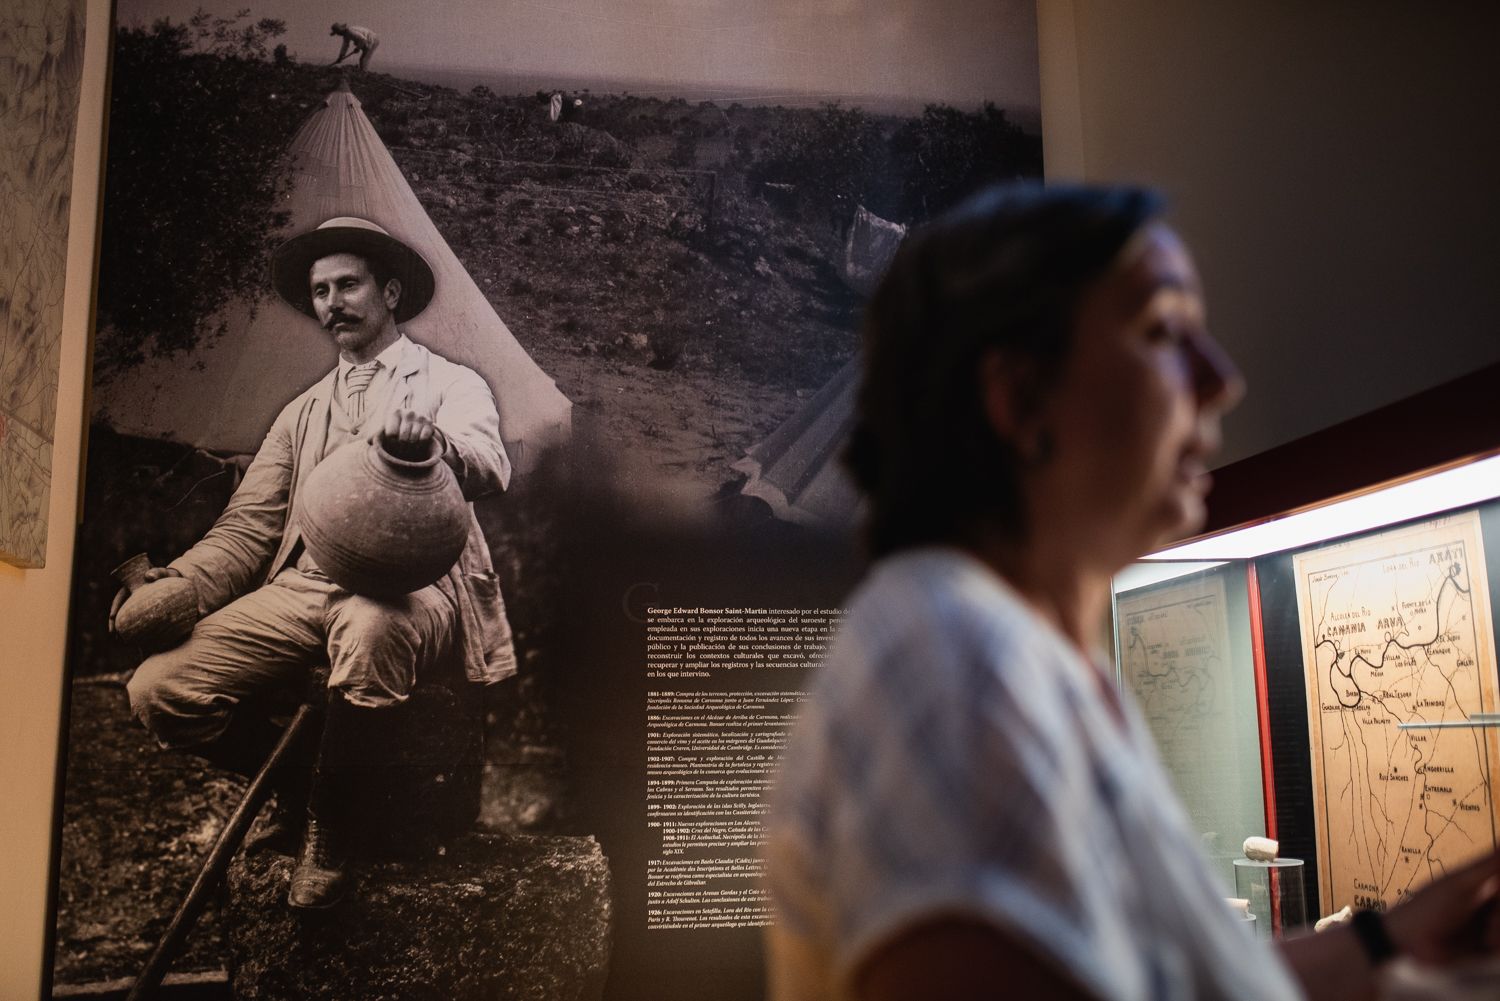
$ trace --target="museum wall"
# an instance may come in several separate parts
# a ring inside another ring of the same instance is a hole
[[[1494,180],[1500,173],[1500,135],[1489,125],[1499,72],[1491,50],[1500,27],[1500,5],[1473,3],[1334,2],[1311,4],[1285,0],[1220,5],[1171,0],[1123,4],[1087,0],[1041,1],[1043,100],[1048,176],[1158,184],[1173,198],[1173,217],[1199,256],[1215,332],[1245,370],[1251,393],[1226,423],[1221,463],[1242,459],[1500,360],[1492,319],[1500,313],[1500,255],[1493,237],[1500,215]]]
[[[1254,391],[1227,426],[1224,462],[1251,455],[1500,359],[1500,344],[1482,321],[1500,312],[1492,242],[1497,142],[1480,102],[1495,91],[1488,46],[1500,13],[1486,5],[1256,3],[1231,9],[1173,0],[1129,4],[1041,0],[1041,46],[1048,171],[1055,178],[1151,181],[1173,196],[1175,220],[1199,253],[1217,333],[1244,367]],[[41,975],[53,790],[78,473],[109,10],[108,0],[88,0],[88,37],[73,200],[62,378],[46,569],[23,571],[0,565],[0,779],[8,808],[0,813],[0,998],[36,997]]]
[[[41,980],[55,774],[62,693],[62,672],[78,496],[83,404],[94,257],[110,5],[108,0],[87,0],[86,40],[71,203],[60,383],[54,447],[46,563],[43,569],[20,570],[0,562],[0,794],[6,803],[0,818],[0,999],[36,998]]]

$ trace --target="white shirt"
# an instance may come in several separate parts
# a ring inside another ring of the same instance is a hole
[[[403,357],[409,340],[402,332],[395,341],[380,352],[374,360],[378,365],[375,375],[365,392],[365,412],[367,416],[371,414],[377,401],[381,401],[388,391],[394,370]],[[348,404],[347,382],[349,373],[356,365],[340,353],[337,365],[337,377],[335,383],[338,402],[342,405]],[[381,413],[378,417],[383,424],[385,414]]]
[[[1231,913],[1165,777],[1134,707],[1127,705],[1124,726],[1106,705],[1094,667],[988,568],[961,551],[935,548],[906,552],[882,561],[859,591],[789,743],[768,818],[768,884],[780,921],[771,941],[771,992],[778,1001],[847,996],[850,977],[877,948],[924,921],[959,915],[987,922],[1068,970],[1086,988],[1105,999],[1288,999],[1301,996],[1280,960]]]

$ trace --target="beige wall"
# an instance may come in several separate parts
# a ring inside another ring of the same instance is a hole
[[[0,961],[0,999],[36,998],[40,989],[52,831],[52,810],[62,691],[63,657],[78,494],[78,474],[97,209],[109,13],[109,0],[87,0],[86,48],[72,196],[60,386],[49,513],[50,523],[45,569],[22,571],[0,563],[0,803]]]
[[[1040,0],[1045,141],[1049,177],[1150,183],[1166,190],[1173,202],[1173,219],[1194,247],[1207,286],[1211,322],[1247,374],[1251,393],[1226,423],[1223,462],[1243,458],[1500,360],[1494,319],[1500,315],[1500,195],[1500,131],[1494,128],[1494,101],[1500,86],[1494,43],[1500,36],[1500,5],[1489,3],[1420,4],[1402,0],[1269,0],[1224,4],[1187,0]]]

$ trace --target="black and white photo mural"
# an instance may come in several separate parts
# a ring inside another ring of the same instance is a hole
[[[1031,2],[760,4],[659,0],[337,5],[118,0],[116,13],[84,510],[75,574],[52,972],[54,987],[129,990],[240,998],[760,998],[760,937],[770,912],[759,882],[759,809],[782,736],[857,571],[858,504],[837,463],[857,380],[861,308],[905,233],[987,182],[1041,175],[1035,7]]]

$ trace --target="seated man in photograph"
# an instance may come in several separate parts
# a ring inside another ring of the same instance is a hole
[[[315,320],[340,349],[337,367],[282,408],[226,508],[204,538],[167,567],[149,570],[148,579],[180,575],[194,584],[200,618],[185,642],[146,659],[127,686],[133,713],[165,747],[190,751],[239,774],[254,774],[280,734],[270,718],[273,706],[302,695],[313,667],[328,664],[326,719],[306,791],[305,830],[288,900],[297,909],[333,907],[347,892],[354,809],[371,779],[369,762],[390,742],[393,720],[419,678],[459,661],[469,681],[490,683],[515,674],[515,654],[488,547],[470,507],[468,540],[456,564],[434,584],[395,598],[351,594],[321,571],[303,541],[300,525],[311,470],[341,447],[364,447],[373,433],[407,445],[434,442],[467,501],[505,489],[511,472],[491,391],[479,375],[410,341],[397,326],[425,309],[434,294],[434,273],[418,253],[365,219],[336,218],[287,242],[273,254],[273,278],[277,294]],[[297,799],[298,769],[289,769],[277,780],[278,832],[287,833],[287,807]]]

